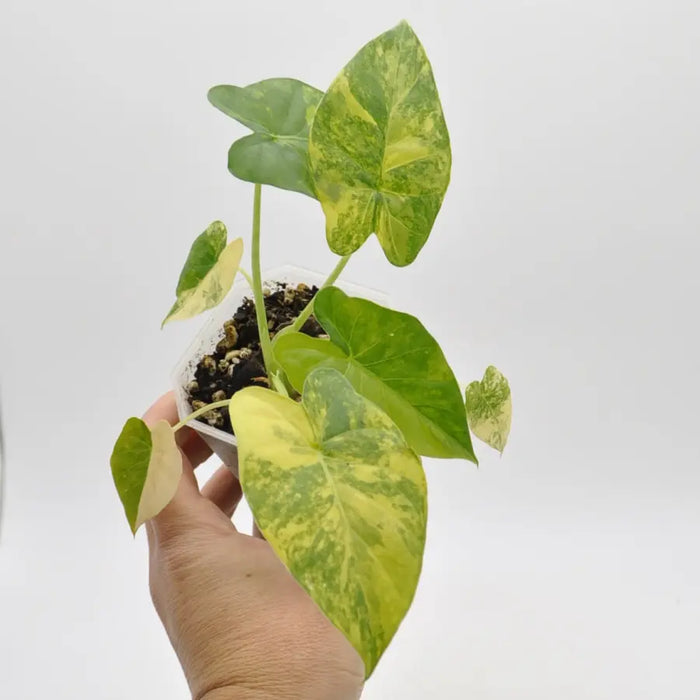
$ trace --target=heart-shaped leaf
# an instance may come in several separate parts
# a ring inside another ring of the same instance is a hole
[[[236,393],[230,403],[231,418],[238,440],[239,471],[242,487],[260,529],[282,561],[328,617],[345,635],[365,662],[366,676],[370,675],[410,606],[420,573],[425,540],[427,506],[426,481],[420,460],[407,446],[399,430],[385,413],[354,391],[349,382],[333,369],[319,368],[306,379],[301,404],[268,389],[252,386]]]
[[[235,142],[230,149],[228,166],[231,173],[240,179],[255,183],[272,185],[284,189],[300,192],[311,197],[315,195],[308,162],[308,134],[315,110],[322,96],[322,92],[298,80],[282,78],[264,80],[243,88],[229,85],[216,86],[208,92],[208,99],[218,109],[251,129],[254,133]]]
[[[383,409],[402,431],[408,443],[418,454],[442,458],[460,457],[476,462],[467,425],[465,408],[459,386],[437,342],[415,317],[383,307],[367,300],[348,296],[338,288],[330,287],[319,291],[314,302],[314,314],[333,342],[296,333],[284,334],[275,339],[274,352],[294,388],[299,391],[310,371],[320,365],[334,367],[345,375],[357,391]]]
[[[110,462],[114,482],[125,511],[126,516],[133,533],[146,521],[158,514],[172,499],[177,489],[182,471],[182,461],[180,452],[176,444],[172,427],[163,419],[150,428],[140,418],[130,418],[126,423],[114,447]]]
[[[326,229],[329,246],[337,254],[346,255],[358,249],[372,232],[376,234],[389,261],[398,266],[405,266],[413,261],[428,238],[449,183],[451,162],[449,137],[431,67],[421,43],[409,25],[404,22],[364,46],[336,78],[321,101],[315,115],[310,135],[309,152],[316,191],[326,216]]]
[[[195,316],[219,304],[230,290],[238,270],[243,251],[243,243],[240,237],[226,246],[227,232],[223,223],[215,221],[201,234],[195,239],[181,273],[176,290],[177,300],[164,320],[162,326],[173,320],[184,320]]]
[[[470,428],[475,436],[490,446],[502,453],[505,447],[510,430],[512,413],[511,391],[507,380],[495,366],[489,366],[486,370],[482,380],[473,382],[466,388],[466,407]]]

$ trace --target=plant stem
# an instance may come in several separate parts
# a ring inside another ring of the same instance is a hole
[[[253,288],[254,284],[253,280],[250,274],[243,269],[239,267],[238,271],[244,278],[250,287]]]
[[[292,324],[288,327],[290,332],[299,331],[303,326],[313,312],[313,304],[314,300],[312,299],[306,306]],[[320,289],[323,289],[332,285],[337,279],[347,264],[351,256],[350,254],[342,257],[328,277],[324,282]]]
[[[261,185],[255,183],[254,196],[252,242],[251,262],[254,300],[260,343],[265,367],[268,377],[276,370],[271,344],[265,307],[261,276],[260,253],[260,229],[261,207]]]
[[[227,407],[230,401],[225,399],[224,401],[220,401],[209,404],[195,411],[178,423],[173,428],[173,432],[176,432],[183,427],[189,422],[210,411],[219,408]]]

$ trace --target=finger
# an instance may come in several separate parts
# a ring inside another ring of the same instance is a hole
[[[193,468],[199,466],[213,453],[197,432],[189,427],[185,426],[176,432],[176,441],[185,454]],[[165,420],[171,425],[178,424],[179,418],[173,391],[171,391],[160,397],[146,412],[143,418],[147,425],[152,425],[159,420]]]
[[[173,392],[171,391],[158,398],[154,404],[147,410],[143,417],[144,421],[149,425],[160,420],[167,420],[171,425],[175,425],[178,421],[178,414]]]
[[[231,518],[242,496],[242,490],[239,481],[229,469],[225,466],[221,466],[207,482],[202,489],[202,495],[216,505],[227,517]]]
[[[265,536],[259,528],[257,524],[254,519],[253,523],[253,527],[252,532],[253,537],[263,540],[266,540]]]
[[[197,431],[187,426],[180,429],[176,434],[176,442],[187,457],[190,463],[195,469],[206,461],[212,454],[212,450]]]

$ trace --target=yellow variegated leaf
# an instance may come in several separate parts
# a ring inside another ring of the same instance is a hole
[[[368,43],[348,63],[319,102],[310,133],[309,154],[317,196],[325,212],[327,238],[330,248],[339,255],[347,255],[358,249],[371,233],[375,233],[389,261],[402,267],[413,261],[428,238],[450,180],[451,156],[449,137],[431,67],[423,47],[410,26],[403,22]]]
[[[427,504],[425,479],[420,459],[408,448],[400,431],[384,412],[356,392],[338,370],[321,367],[308,374],[301,404],[267,389],[253,387],[237,392],[230,403],[231,418],[238,439],[239,471],[242,487],[261,531],[287,567],[333,623],[344,633],[363,659],[369,677],[411,603],[420,573],[425,539]]]
[[[171,321],[191,318],[219,304],[230,290],[238,270],[243,251],[243,241],[239,238],[226,245],[226,229],[223,223],[217,221],[212,224],[194,242],[180,276],[176,292],[177,300],[164,320],[162,325]]]
[[[510,430],[512,413],[511,391],[507,380],[495,366],[489,366],[486,370],[482,380],[473,382],[466,388],[466,407],[470,428],[475,436],[490,446],[502,453],[505,447]]]
[[[123,505],[128,522],[134,533],[145,522],[158,514],[172,499],[177,489],[182,471],[182,460],[180,452],[176,444],[172,427],[163,419],[150,428],[140,418],[130,418],[126,423],[115,445],[111,460],[111,466],[114,482]]]

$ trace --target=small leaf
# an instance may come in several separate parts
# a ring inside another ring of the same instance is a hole
[[[387,415],[353,390],[349,382],[337,371],[323,367],[310,374],[304,386],[302,404],[267,389],[252,387],[235,393],[229,407],[238,442],[240,481],[259,528],[280,558],[329,619],[344,633],[363,659],[368,677],[389,643],[411,603],[420,572],[425,541],[427,502],[425,478],[420,459],[408,448],[400,432]]]
[[[213,106],[251,129],[254,133],[235,142],[229,152],[229,170],[235,177],[250,182],[271,185],[315,197],[308,161],[308,134],[316,107],[322,96],[322,92],[298,80],[281,78],[264,80],[243,88],[227,85],[216,86],[209,91],[208,98]]]
[[[476,462],[467,425],[466,413],[459,386],[437,342],[417,319],[411,315],[392,310],[360,298],[349,297],[338,288],[330,287],[318,292],[314,302],[314,313],[318,321],[329,335],[331,342],[297,333],[281,335],[275,339],[274,352],[294,388],[299,391],[309,372],[318,366],[334,367],[345,375],[357,391],[383,409],[401,430],[412,449],[422,455],[446,458],[457,457]]]
[[[164,320],[162,326],[171,321],[188,319],[218,305],[225,297],[232,285],[238,270],[243,251],[243,241],[239,238],[226,245],[227,232],[223,223],[216,221],[209,226],[193,243],[179,279],[176,291],[177,300]]]
[[[110,462],[114,482],[123,505],[127,519],[133,533],[146,521],[158,514],[172,499],[178,487],[182,470],[181,454],[176,444],[172,427],[163,419],[150,428],[140,418],[129,418],[115,444]]]
[[[493,448],[502,453],[505,447],[510,429],[512,412],[511,391],[507,380],[495,366],[489,366],[486,370],[482,380],[473,382],[466,388],[466,406],[470,428],[475,436]]]
[[[403,22],[364,46],[336,78],[319,104],[310,133],[309,154],[316,191],[326,216],[326,229],[329,246],[338,255],[347,255],[358,249],[372,232],[376,234],[389,261],[403,267],[415,259],[428,237],[443,200],[450,179],[451,157],[449,137],[431,67],[423,48],[410,26]]]

